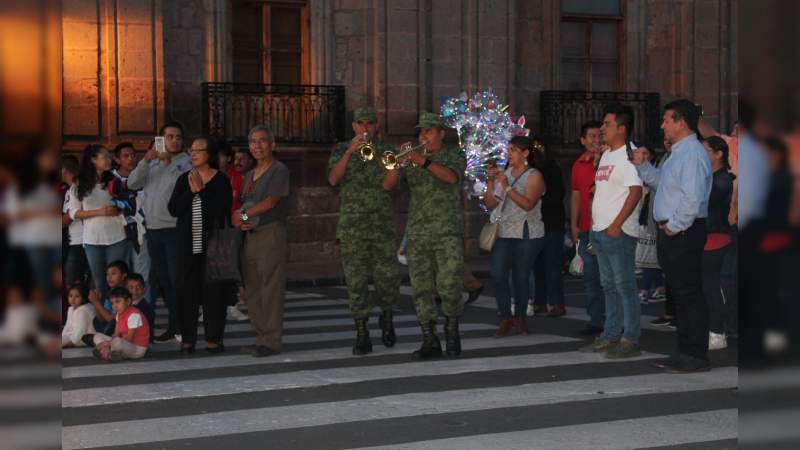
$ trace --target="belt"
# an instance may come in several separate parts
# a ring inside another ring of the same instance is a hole
[[[706,220],[705,218],[699,218],[695,219],[690,227],[696,225],[703,224],[707,221]],[[656,221],[657,226],[658,225],[665,225],[670,221],[666,220],[661,220],[663,221]]]

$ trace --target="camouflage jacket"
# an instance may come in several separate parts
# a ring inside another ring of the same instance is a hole
[[[340,208],[337,235],[339,239],[350,236],[358,238],[377,235],[384,236],[394,236],[394,224],[392,212],[392,199],[390,193],[383,189],[384,172],[380,165],[380,158],[384,151],[393,150],[390,145],[378,144],[375,156],[371,161],[362,161],[357,152],[353,153],[348,162],[347,169],[340,182]],[[343,142],[338,144],[332,153],[328,165],[329,171],[340,161],[348,147],[349,142]]]
[[[429,238],[440,236],[463,236],[463,208],[461,190],[466,164],[465,154],[457,146],[445,146],[438,152],[427,157],[433,162],[453,170],[458,175],[458,181],[453,184],[448,184],[438,179],[428,170],[421,167],[409,166],[403,169],[401,181],[410,190],[410,201],[407,226],[407,233],[410,238],[416,237]]]

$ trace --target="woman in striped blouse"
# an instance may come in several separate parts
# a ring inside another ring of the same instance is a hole
[[[193,169],[178,178],[168,205],[169,212],[177,218],[178,251],[177,256],[177,287],[182,339],[181,354],[193,354],[197,335],[199,305],[203,306],[205,337],[207,344],[206,350],[210,353],[219,353],[224,350],[223,341],[227,304],[221,285],[204,282],[205,261],[209,231],[213,228],[223,227],[229,216],[232,198],[231,185],[225,174],[218,170],[218,146],[208,138],[202,137],[194,140],[189,151]]]

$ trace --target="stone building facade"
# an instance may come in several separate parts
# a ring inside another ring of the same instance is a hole
[[[284,0],[72,0],[61,3],[62,66],[61,131],[64,151],[78,151],[88,142],[116,143],[130,140],[143,150],[164,120],[175,119],[185,124],[190,135],[203,132],[205,112],[202,84],[206,82],[284,83],[344,86],[346,112],[369,102],[377,106],[385,140],[396,143],[411,138],[419,110],[438,110],[439,98],[491,87],[516,115],[524,113],[535,132],[540,122],[540,94],[548,90],[572,90],[659,93],[661,103],[684,96],[703,104],[707,120],[721,129],[730,129],[736,117],[737,89],[737,0]],[[325,165],[331,144],[281,145],[279,155],[292,169],[291,260],[337,258],[334,234],[338,208],[336,191],[325,184]],[[467,252],[477,254],[475,238],[484,219],[474,204],[468,204]],[[397,198],[398,230],[402,229],[405,199]],[[572,159],[575,149],[563,148],[564,160]]]

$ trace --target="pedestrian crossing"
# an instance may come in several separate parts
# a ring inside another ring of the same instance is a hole
[[[468,307],[461,324],[463,356],[417,362],[409,354],[420,345],[420,336],[406,286],[400,311],[395,314],[398,344],[390,350],[382,347],[374,313],[371,322],[374,353],[357,357],[350,353],[355,331],[340,288],[294,290],[286,295],[284,353],[264,359],[239,354],[237,347],[254,343],[248,322],[227,322],[224,354],[211,356],[202,351],[202,334],[196,356],[179,356],[176,341],[153,345],[146,359],[110,364],[94,360],[89,349],[65,349],[63,353],[62,385],[62,448],[265,448],[508,449],[639,448],[704,443],[718,449],[737,440],[737,369],[734,364],[717,367],[711,372],[679,376],[666,374],[648,364],[665,354],[651,350],[632,360],[618,361],[575,351],[582,341],[569,333],[540,332],[500,339],[493,338],[497,319],[483,307]],[[165,311],[158,309],[157,325],[166,323]]]

